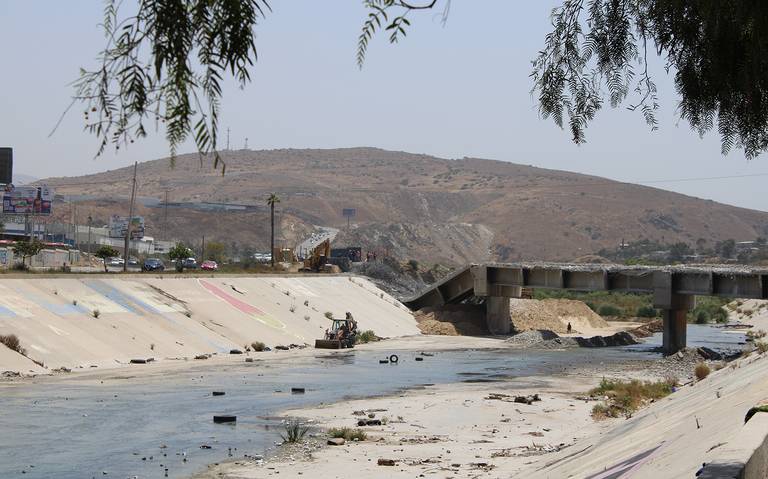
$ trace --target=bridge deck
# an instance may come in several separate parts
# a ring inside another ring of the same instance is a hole
[[[489,263],[468,265],[403,302],[412,309],[458,302],[469,296],[511,296],[509,288],[527,287],[532,288],[563,289],[579,291],[612,291],[646,293],[658,293],[661,288],[668,294],[768,299],[768,268],[737,265],[681,265],[659,266],[631,266],[612,264],[587,264],[532,262],[515,263]]]

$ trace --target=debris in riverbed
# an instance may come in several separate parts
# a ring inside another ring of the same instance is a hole
[[[235,423],[236,421],[236,416],[232,415],[214,415],[213,418],[213,422],[216,423]]]
[[[534,401],[535,402],[541,401],[540,395],[536,394],[524,396],[514,396],[506,394],[500,393],[491,393],[484,399],[489,400],[497,400],[507,402],[522,403],[531,405]]]
[[[391,459],[379,458],[377,462],[378,466],[395,466],[397,462],[393,459]]]

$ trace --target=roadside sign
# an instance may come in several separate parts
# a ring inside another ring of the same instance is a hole
[[[51,214],[54,195],[53,190],[46,185],[38,186],[21,186],[17,187],[12,184],[7,184],[3,192],[2,209],[3,214],[21,214],[44,215],[46,216]]]

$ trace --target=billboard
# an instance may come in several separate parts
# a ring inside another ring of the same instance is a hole
[[[11,184],[12,182],[13,152],[12,148],[6,147],[0,147],[0,184]]]
[[[128,218],[115,215],[110,217],[109,224],[109,237],[114,238],[124,238],[128,228]],[[131,223],[131,239],[134,240],[144,238],[145,228],[144,218],[140,216],[133,216]]]
[[[50,215],[54,196],[53,190],[46,185],[38,186],[15,186],[9,183],[3,191],[2,212],[5,214],[13,214]]]

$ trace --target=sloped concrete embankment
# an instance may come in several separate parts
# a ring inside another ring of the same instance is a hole
[[[107,277],[68,276],[55,278],[0,279],[0,335],[16,334],[27,352],[25,357],[0,345],[0,371],[17,371],[25,374],[45,372],[55,368],[80,368],[113,366],[125,363],[135,358],[188,358],[207,353],[228,353],[232,349],[242,349],[256,340],[268,345],[311,344],[331,325],[324,313],[330,312],[336,317],[344,317],[344,312],[351,312],[363,330],[372,329],[380,336],[389,337],[419,334],[415,321],[407,308],[364,278],[341,276],[291,277],[216,277],[204,278],[153,276]]]

